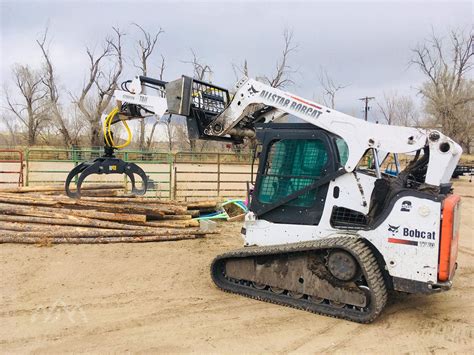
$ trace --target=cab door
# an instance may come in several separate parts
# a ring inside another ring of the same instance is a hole
[[[264,134],[263,147],[255,189],[252,200],[251,209],[260,218],[276,223],[300,224],[317,225],[323,213],[329,182],[301,194],[287,202],[281,203],[281,201],[290,195],[294,195],[335,171],[338,161],[334,160],[335,152],[334,140],[325,132],[320,130],[285,130],[279,129],[277,130],[270,130]]]

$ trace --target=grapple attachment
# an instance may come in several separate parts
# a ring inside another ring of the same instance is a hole
[[[137,195],[144,195],[147,190],[149,179],[143,170],[137,165],[133,163],[129,163],[115,157],[114,151],[125,147],[130,144],[132,136],[128,124],[126,123],[127,117],[124,118],[120,117],[120,110],[118,107],[114,109],[105,117],[103,125],[104,135],[104,156],[80,164],[71,170],[67,177],[65,184],[66,194],[72,198],[80,198],[82,182],[90,175],[97,174],[124,174],[128,176],[131,182],[132,188],[131,193]],[[113,133],[110,126],[118,122],[122,122],[128,134],[128,138],[124,144],[119,145],[114,142]],[[142,182],[142,189],[136,188],[135,174],[141,178]],[[70,185],[74,178],[76,185],[76,192],[71,191]],[[125,107],[122,104],[122,109]]]
[[[131,193],[137,195],[143,195],[146,193],[148,184],[148,177],[144,171],[137,165],[133,163],[129,163],[114,157],[103,156],[90,161],[84,162],[80,164],[70,171],[67,177],[65,185],[66,194],[72,198],[80,198],[82,182],[90,175],[97,174],[123,174],[127,175],[131,182],[132,188]],[[137,188],[134,174],[138,175],[142,181],[142,189]],[[77,175],[76,191],[71,191],[70,186],[71,182],[74,180]]]

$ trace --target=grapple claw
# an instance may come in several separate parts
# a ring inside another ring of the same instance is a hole
[[[76,192],[71,191],[70,186],[71,183],[74,178],[79,175],[91,165],[92,161],[88,161],[90,162],[84,162],[78,165],[71,170],[68,175],[65,182],[65,190],[67,195],[72,198],[79,198],[80,196],[81,187],[82,181],[81,183],[77,182],[76,187],[77,185]]]
[[[132,188],[132,194],[139,195],[143,195],[146,193],[148,185],[148,177],[145,173],[139,166],[134,163],[127,163],[126,167],[125,168],[125,173],[129,178],[131,182]],[[136,186],[134,174],[135,174],[141,177],[143,189],[138,189]]]
[[[82,163],[75,167],[68,175],[65,184],[65,190],[67,195],[72,198],[80,198],[81,192],[81,187],[83,182],[89,175],[98,174],[126,174],[130,179],[132,187],[132,194],[139,195],[143,195],[146,193],[148,185],[148,177],[144,171],[137,165],[133,163],[128,163],[120,159],[113,157],[108,157],[104,156],[87,162]],[[142,181],[142,189],[137,189],[134,174],[138,175]],[[77,175],[76,192],[70,190],[70,184]]]

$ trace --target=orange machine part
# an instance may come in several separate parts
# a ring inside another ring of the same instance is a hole
[[[439,262],[438,277],[439,281],[447,281],[453,276],[458,252],[459,228],[459,219],[460,215],[459,206],[461,199],[459,195],[453,195],[448,196],[444,201],[443,212],[443,218],[441,228],[441,234],[440,247]]]

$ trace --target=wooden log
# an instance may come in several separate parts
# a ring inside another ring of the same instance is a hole
[[[243,221],[245,220],[245,217],[246,213],[245,213],[231,217],[227,220],[228,222]]]
[[[163,216],[167,212],[173,212],[167,209],[166,208],[163,212],[159,207],[155,208],[146,206],[133,205],[127,204],[110,204],[97,202],[77,200],[75,199],[62,199],[56,201],[60,205],[69,206],[73,206],[105,212],[119,213],[132,214],[155,215],[159,217]]]
[[[184,214],[186,215],[164,215],[162,218],[162,220],[188,220],[192,219],[192,216],[188,214]]]
[[[51,224],[46,227],[41,224],[30,223],[8,222],[1,223],[4,230],[11,231],[34,232],[42,232],[47,229],[48,232],[55,231],[63,231],[66,227],[62,225],[55,225]],[[84,231],[95,230],[92,228],[84,227],[80,227],[74,226],[75,230],[79,233],[80,231]]]
[[[63,219],[40,218],[20,216],[14,216],[0,215],[1,227],[3,230],[18,231],[47,231],[66,231],[71,230],[80,234],[80,232],[87,231],[96,230],[97,227],[92,224],[99,224],[101,230],[118,230],[116,231],[127,230],[143,231],[154,232],[158,228],[180,228],[199,227],[200,225],[199,221],[195,220],[171,221],[167,221],[147,222],[140,226],[134,225],[129,225],[112,222],[108,222],[97,220],[86,219],[81,225],[73,224],[72,226],[70,221]],[[31,220],[35,221],[39,219],[42,223],[36,223]],[[45,224],[48,220],[48,225],[46,228]],[[14,217],[9,219],[3,217]]]
[[[182,202],[178,201],[168,200],[164,200],[159,198],[153,197],[148,198],[144,197],[140,197],[131,195],[132,196],[114,197],[87,197],[81,196],[81,200],[86,201],[100,202],[109,203],[128,203],[126,202],[141,204],[149,204],[153,205],[154,204],[165,205],[182,206],[186,206],[186,204]]]
[[[114,197],[118,196],[122,193],[123,187],[119,189],[115,189],[93,190],[88,190],[82,191],[81,189],[81,198],[84,197],[96,197],[94,196],[103,197]],[[66,191],[54,191],[50,192],[44,192],[42,193],[46,195],[59,196],[67,196],[65,192]]]
[[[53,200],[47,199],[42,196],[40,197],[33,198],[26,196],[22,196],[19,194],[0,194],[0,203],[4,203],[24,205],[34,205],[49,206],[53,206],[58,205],[58,202]]]
[[[81,196],[82,199],[84,196],[89,197],[97,197],[95,196],[104,197],[111,197],[113,198],[119,196],[119,190],[115,190],[108,189],[104,190],[90,190],[82,191]],[[30,192],[22,193],[21,196],[35,197],[42,196],[60,196],[67,197],[65,193],[65,191],[52,191],[48,192]]]
[[[146,220],[146,216],[135,214],[112,213],[106,212],[101,212],[93,210],[79,210],[62,208],[60,209],[50,207],[36,206],[29,206],[0,203],[0,214],[4,214],[29,216],[46,217],[50,216],[54,218],[64,218],[68,215],[97,219],[111,221],[127,222],[144,223]]]
[[[5,222],[33,223],[41,225],[44,224],[52,225],[75,226],[82,226],[99,228],[112,229],[135,230],[140,230],[144,228],[140,225],[133,225],[107,221],[93,219],[80,217],[71,216],[67,216],[63,219],[60,218],[24,216],[6,215],[0,214],[0,221]],[[5,224],[1,223],[2,227]]]
[[[179,224],[165,223],[157,225],[149,224],[147,223],[153,223],[156,221],[151,221],[153,222],[146,222],[148,227],[153,228],[185,228],[189,226],[183,224]]]
[[[77,200],[73,200],[77,206],[91,207],[97,210],[108,211],[123,213],[131,213],[144,214],[152,216],[162,217],[166,214],[174,215],[175,214],[183,214],[187,211],[185,207],[181,206],[175,206],[167,205],[163,206],[159,205],[143,205],[128,203],[117,204],[119,203],[111,204],[97,202]],[[69,204],[69,202],[62,201],[60,203]]]
[[[83,207],[105,212],[121,213],[142,214],[153,216],[160,218],[166,214],[183,214],[187,211],[185,207],[181,206],[163,205],[143,205],[127,203],[109,203],[97,202],[90,200],[85,201],[81,199],[72,199],[62,196],[42,196],[40,195],[34,198],[26,196],[21,196],[17,194],[4,194],[0,193],[0,203],[9,203],[25,205],[32,205],[58,207],[63,206],[74,206]]]
[[[199,229],[162,229],[158,230],[154,229],[138,230],[108,230],[104,229],[84,230],[77,226],[76,228],[60,230],[36,231],[29,232],[17,231],[7,231],[1,234],[5,237],[15,237],[20,238],[24,237],[37,238],[86,238],[109,237],[128,237],[149,236],[172,235],[180,235],[184,234],[189,235],[196,235],[207,234]]]
[[[10,204],[8,208],[4,208],[0,203],[0,215],[15,216],[46,218],[66,219],[68,216],[61,213],[54,213],[50,212],[40,211],[36,209],[33,210],[27,206],[20,206],[11,205]],[[9,207],[14,206],[14,208]],[[23,208],[27,207],[27,209]]]
[[[204,215],[212,213],[214,213],[219,209],[216,207],[212,208],[201,208],[198,210],[200,214],[200,215]]]
[[[205,235],[189,235],[184,234],[180,235],[171,235],[149,236],[127,237],[108,237],[86,238],[69,238],[65,237],[43,238],[20,237],[0,236],[0,243],[38,244],[42,245],[57,244],[98,244],[121,243],[130,243],[153,242],[171,241],[193,239],[202,237]]]
[[[94,227],[90,226],[67,226],[50,223],[47,228],[43,224],[24,222],[5,222],[1,224],[4,231],[42,232],[46,232],[49,233],[53,231],[67,232],[71,231],[79,235],[84,232],[90,232],[98,230]],[[145,226],[133,226],[139,228],[131,230],[138,231],[149,232],[149,234],[154,234],[157,228],[180,228],[199,227],[199,221],[184,221],[185,223],[145,224]],[[100,229],[106,232],[114,230],[115,231],[121,231],[124,229],[115,229],[110,227]]]
[[[11,223],[2,223],[2,232],[15,231],[31,231],[31,228],[28,228],[23,225],[25,224]],[[44,229],[44,225],[42,228]]]
[[[188,209],[192,209],[211,208],[216,208],[218,205],[220,201],[214,200],[208,200],[204,201],[191,201],[186,203]]]
[[[111,189],[90,190],[85,190],[83,192],[81,188],[81,197],[113,197],[118,196],[123,193],[124,187],[122,186],[121,188]],[[64,191],[59,195],[63,195],[66,196],[65,192]]]
[[[193,218],[201,216],[200,215],[200,211],[198,210],[190,210],[188,209],[187,213],[193,217]]]
[[[39,186],[17,187],[5,187],[0,189],[0,192],[25,193],[32,192],[53,192],[55,191],[64,192],[65,188],[64,185],[52,185],[50,186]],[[81,191],[94,190],[117,189],[123,189],[125,184],[101,184],[99,185],[86,185],[81,187]]]
[[[147,221],[144,226],[151,227],[160,227],[179,228],[194,227],[198,227],[200,226],[199,221],[195,220],[171,221],[164,220],[162,221]]]

